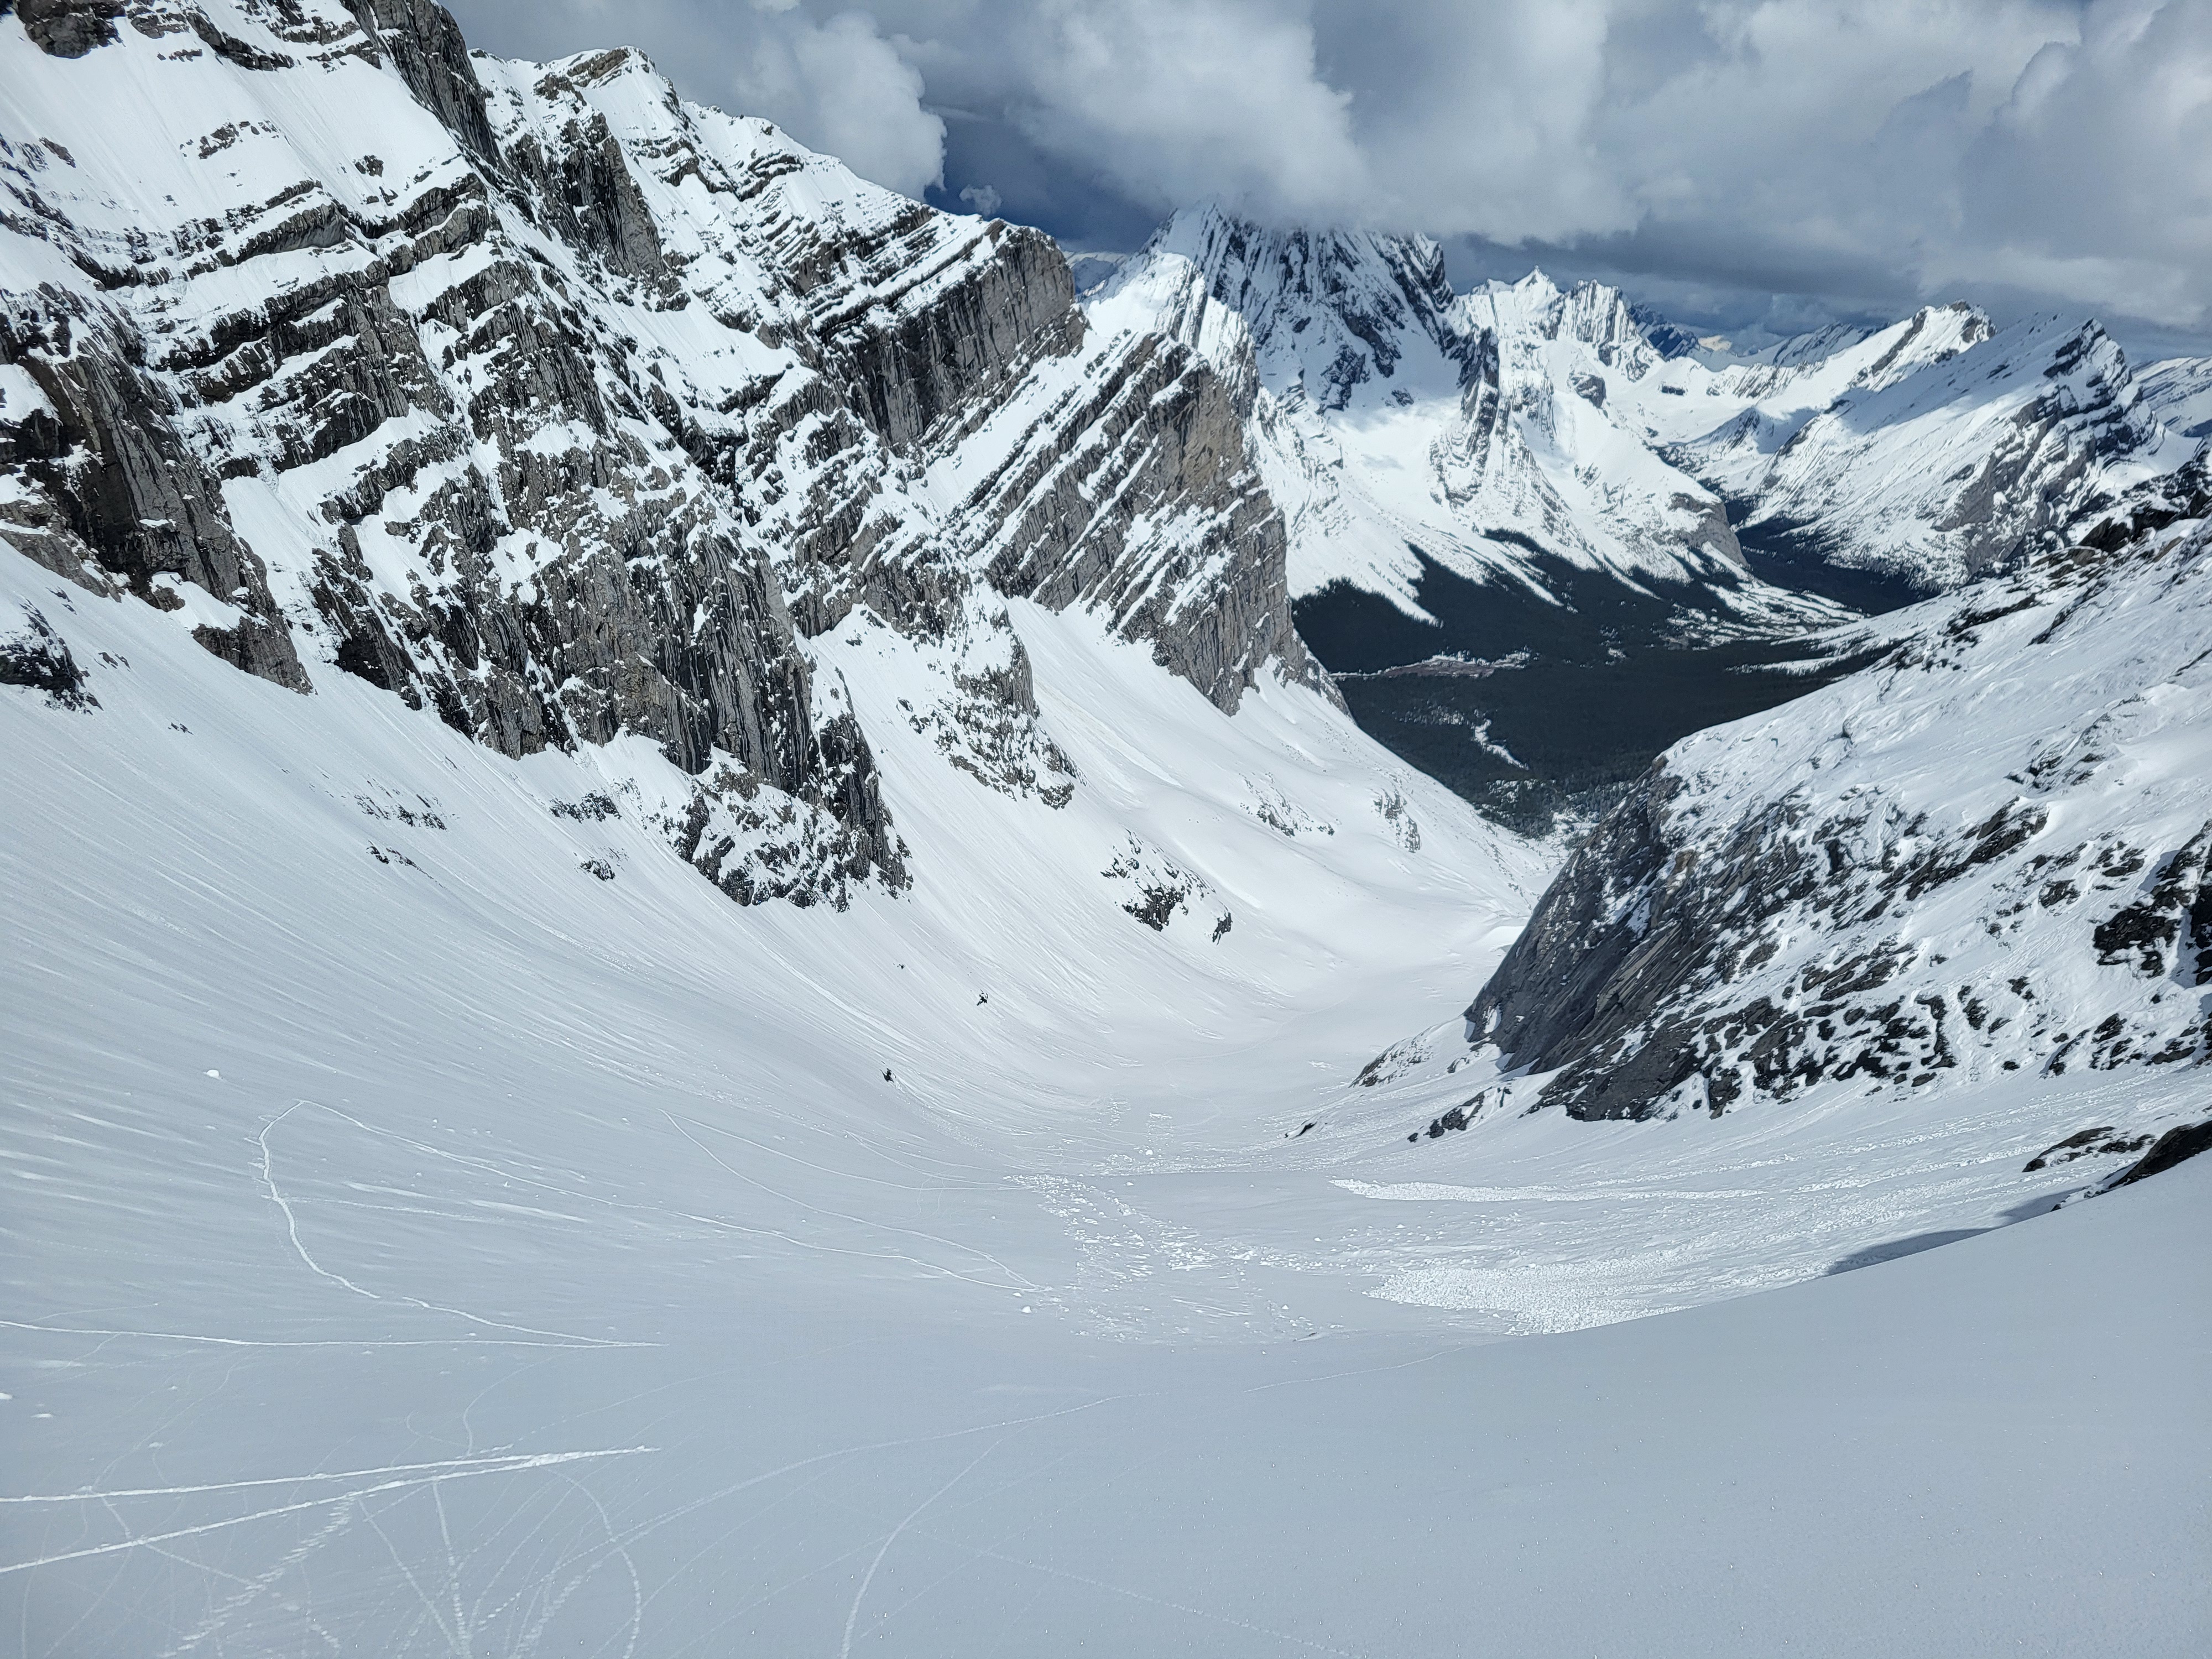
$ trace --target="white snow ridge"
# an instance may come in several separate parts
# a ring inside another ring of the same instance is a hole
[[[2202,362],[2131,369],[2101,331],[1942,311],[1739,359],[1664,352],[1619,294],[1530,279],[1455,295],[1431,243],[1258,228],[1200,208],[1085,289],[1042,233],[916,205],[753,120],[689,104],[633,52],[534,64],[475,55],[428,0],[17,0],[0,26],[0,1650],[29,1656],[1913,1654],[2197,1655],[2212,1642],[2208,1405],[2212,1111],[2212,516]],[[1349,586],[1418,611],[1422,560],[1551,600],[1563,569],[1682,596],[1745,629],[1813,629],[1833,676],[1796,702],[1683,741],[1577,846],[1516,838],[1363,733],[1293,625],[1291,603]],[[1931,597],[1869,620],[1750,574],[1759,537],[1797,558],[1907,578]]]

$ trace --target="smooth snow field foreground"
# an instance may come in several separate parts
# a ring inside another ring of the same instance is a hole
[[[867,717],[916,885],[834,912],[729,902],[642,821],[669,769],[645,749],[505,761],[335,671],[303,697],[229,671],[147,607],[69,594],[9,566],[90,673],[86,711],[0,687],[4,1296],[0,1337],[0,1650],[27,1655],[1108,1655],[2196,1654],[2206,1651],[2212,1159],[2026,1221],[2088,1177],[2021,1165],[2141,1079],[2036,1082],[1943,1108],[1842,1096],[1717,1120],[1584,1126],[1549,1112],[1407,1142],[1438,1105],[1354,1082],[1378,1050],[1453,1017],[1498,958],[1543,882],[1544,861],[1390,763],[1310,692],[1267,688],[1231,720],[1078,619],[1017,607],[1048,726],[1084,781],[1061,811],[975,784],[896,714],[908,645],[860,617],[815,647]],[[1133,832],[1211,884],[1163,933],[1137,925],[1105,872]],[[1979,1236],[1841,1274],[1827,1268],[1976,1231]]]

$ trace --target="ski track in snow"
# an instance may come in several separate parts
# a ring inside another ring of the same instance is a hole
[[[155,1013],[119,1045],[82,1002],[10,1050],[9,1084],[50,1104],[0,1140],[29,1200],[106,1206],[105,1261],[52,1277],[1,1326],[37,1385],[9,1388],[8,1425],[39,1437],[7,1495],[4,1564],[46,1650],[109,1619],[168,1635],[145,1650],[326,1649],[374,1628],[391,1652],[647,1651],[658,1611],[690,1594],[666,1569],[792,1515],[811,1533],[877,1508],[825,1486],[980,1434],[1035,1431],[1158,1393],[1075,1387],[1071,1404],[935,1428],[960,1397],[931,1390],[909,1433],[833,1435],[793,1425],[761,1439],[819,1449],[757,1462],[732,1447],[693,1460],[666,1498],[514,1447],[621,1420],[712,1423],[717,1382],[806,1374],[871,1336],[871,1318],[1015,1321],[1028,1338],[1076,1324],[1128,1340],[1313,1328],[1243,1276],[1252,1249],[1117,1195],[1151,1171],[1218,1168],[1249,1120],[1233,1091],[1208,1103],[1199,1141],[1128,1052],[1154,1040],[1084,1027],[1139,1017],[1184,1053],[1267,1053],[1285,1025],[1337,1002],[1332,948],[1278,924],[1247,873],[1235,950],[1139,928],[1109,892],[1053,923],[1073,996],[1113,986],[1112,1007],[1046,1005],[957,912],[896,904],[848,919],[738,910],[641,838],[623,864],[627,903],[588,926],[564,915],[569,834],[544,806],[587,786],[500,761],[336,684],[305,707],[313,731],[338,702],[367,717],[304,778],[289,769],[301,708],[201,673],[196,649],[102,613],[133,655],[88,755],[70,724],[19,728],[52,787],[127,842],[94,854],[150,874],[123,902],[118,945],[66,918],[108,884],[57,845],[0,848],[51,872],[41,939],[91,956],[18,963],[11,1006],[97,962]],[[1410,869],[1388,825],[1304,840],[1252,821],[1241,777],[1264,770],[1288,823],[1356,824],[1369,805],[1363,741],[1303,692],[1231,726],[1085,627],[1030,615],[1038,659],[1108,683],[1085,696],[1126,700],[1241,758],[1176,769],[1228,778],[1231,793],[1172,806],[1181,858],[1222,860],[1256,840],[1285,877],[1342,906],[1395,881],[1400,918],[1364,950],[1403,957],[1443,892],[1476,901],[1438,960],[1394,969],[1397,986],[1456,994],[1468,934],[1492,935],[1533,884],[1500,902],[1458,873],[1478,866],[1446,797],[1415,794],[1440,858]],[[763,1568],[751,1615],[785,1618],[845,1575],[835,1626],[860,1647],[928,1607],[899,1565],[932,1520],[909,1497],[906,1528]],[[1024,816],[922,752],[906,757],[908,836],[951,870],[978,856],[975,811]],[[447,829],[406,831],[411,869],[361,859],[343,779],[353,769],[384,786],[437,795]],[[1117,1576],[1024,1557],[1004,1530],[970,1562],[1256,1636],[1266,1628]],[[1285,1052],[1279,1067],[1305,1097],[1327,1089],[1402,1016],[1364,1004],[1329,1068]],[[1070,812],[1073,833],[1035,868],[1032,888],[1103,868],[1112,840]],[[206,1586],[204,1605],[175,1621],[131,1613],[146,1571]],[[1010,1076],[941,1056],[930,1034],[959,1008]],[[708,1346],[818,1326],[823,1338],[765,1365]],[[617,1366],[620,1377],[532,1407],[532,1389],[576,1362]],[[28,1414],[57,1382],[114,1397],[95,1417]],[[1111,1234],[1048,1212],[1051,1195],[1113,1196]],[[52,1626],[54,1574],[116,1572]],[[116,815],[115,776],[137,776],[165,836]],[[130,691],[175,699],[206,749],[182,744]],[[536,845],[556,885],[517,904],[514,857]],[[447,1489],[497,1473],[540,1486],[496,1502]],[[1194,994],[1155,1012],[1146,991],[1164,966]],[[290,839],[305,859],[288,878],[261,853]],[[369,1597],[339,1608],[311,1584],[350,1584]],[[873,1070],[886,1040],[902,1081],[885,1091]],[[225,980],[223,1018],[199,990],[211,968]],[[246,1404],[270,1388],[295,1403],[273,1412]],[[349,1009],[331,1042],[314,1008]],[[113,1149],[104,1173],[82,1163],[91,1143]]]
[[[430,1311],[445,1313],[482,1325],[528,1337],[555,1339],[579,1346],[623,1346],[569,1334],[512,1324],[456,1308],[402,1294],[388,1298],[321,1266],[307,1250],[301,1237],[296,1213],[276,1182],[269,1138],[270,1133],[302,1106],[317,1110],[331,1110],[307,1101],[299,1101],[264,1124],[256,1139],[260,1152],[259,1177],[270,1197],[283,1214],[291,1249],[311,1272],[356,1295],[374,1301],[395,1300]],[[452,1158],[459,1164],[475,1162],[410,1142],[410,1149]],[[331,1114],[360,1128],[368,1128],[349,1115],[331,1110]]]
[[[434,1488],[447,1480],[547,1467],[595,1457],[630,1455],[653,1449],[636,1448],[621,1451],[552,1454],[425,1476],[418,1480],[392,1480],[329,1497],[319,1497],[213,1522],[65,1552],[31,1560],[0,1565],[0,1574],[20,1572],[69,1561],[136,1549],[331,1504],[346,1505],[386,1493],[423,1487]],[[82,1494],[86,1500],[105,1502],[118,1497],[166,1496],[277,1484],[296,1484],[319,1479],[306,1475],[290,1482],[270,1480],[232,1482],[213,1486],[152,1489],[134,1492]],[[25,1496],[4,1499],[10,1502],[60,1502],[63,1498]]]

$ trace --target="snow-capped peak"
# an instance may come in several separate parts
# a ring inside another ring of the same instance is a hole
[[[1744,585],[1736,524],[1755,527],[1763,552],[1872,568],[1927,591],[2023,557],[2094,502],[2185,460],[2212,406],[2185,371],[2166,374],[2154,398],[2138,393],[2121,350],[2097,325],[2039,317],[2002,329],[1966,301],[1931,304],[1882,329],[1836,325],[1739,356],[1711,349],[1604,283],[1560,285],[1541,268],[1453,294],[1437,245],[1425,237],[1261,227],[1209,203],[1170,218],[1092,303],[1122,295],[1121,316],[1186,337],[1239,386],[1249,374],[1269,398],[1255,428],[1264,476],[1291,524],[1292,592],[1304,595],[1342,580],[1422,613],[1415,595],[1424,557],[1476,580],[1504,571],[1542,586],[1545,560],[1702,586],[1716,608],[1775,609]]]
[[[1454,301],[1438,244],[1425,237],[1400,237],[1364,231],[1276,229],[1234,216],[1215,202],[1179,212],[1163,226],[1103,292],[1109,295],[1151,265],[1170,259],[1187,260],[1201,275],[1208,295],[1244,318],[1266,385],[1284,395],[1295,387],[1321,409],[1339,410],[1388,395],[1382,383],[1419,383],[1435,391],[1458,385],[1458,337],[1447,318]]]

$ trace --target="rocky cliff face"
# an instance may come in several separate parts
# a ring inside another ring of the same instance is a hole
[[[8,381],[0,397],[0,453],[11,476],[8,514],[15,544],[49,568],[96,592],[125,591],[166,611],[185,609],[179,585],[190,584],[234,617],[192,620],[194,635],[206,647],[245,669],[298,690],[307,685],[289,634],[270,594],[264,566],[236,534],[224,506],[220,477],[178,429],[179,402],[145,368],[142,342],[112,314],[55,285],[33,293],[9,293],[0,300],[0,352]]]
[[[855,611],[996,670],[943,688],[946,706],[1000,699],[999,738],[1046,766],[1002,595],[1094,609],[1228,710],[1263,671],[1311,678],[1283,600],[1281,524],[1244,452],[1237,403],[1197,352],[1170,340],[1087,327],[1059,252],[1037,233],[940,214],[867,185],[762,123],[684,105],[640,57],[615,51],[537,66],[471,55],[448,15],[428,0],[124,0],[22,6],[0,26],[0,535],[80,586],[173,611],[210,652],[301,693],[328,673],[355,674],[508,755],[644,736],[691,781],[659,810],[675,842],[737,897],[841,902],[851,881],[908,879],[866,735],[843,696],[816,674],[806,644]]]
[[[1640,1117],[1692,1109],[1719,1114],[1857,1078],[1876,1091],[1929,1091],[1984,1073],[2206,1063],[2212,1049],[2212,890],[2205,870],[2212,830],[2203,782],[2212,765],[2212,550],[2203,454],[2179,476],[2148,489],[2063,552],[1899,617],[1879,635],[1879,665],[1766,717],[1701,734],[1668,751],[1642,787],[1577,850],[1506,959],[1467,1012],[1468,1035],[1516,1071],[1550,1075],[1540,1098],[1580,1117]]]
[[[1244,422],[1250,404],[1236,394],[1239,376],[1214,374],[1197,350],[1110,306],[1097,319],[1099,349],[1079,378],[1062,386],[1042,385],[1021,400],[1022,438],[970,491],[952,520],[955,533],[971,533],[993,587],[1060,609],[1074,604],[1102,611],[1124,636],[1152,643],[1156,659],[1231,713],[1264,667],[1335,695],[1293,630],[1283,520],[1249,458]]]

